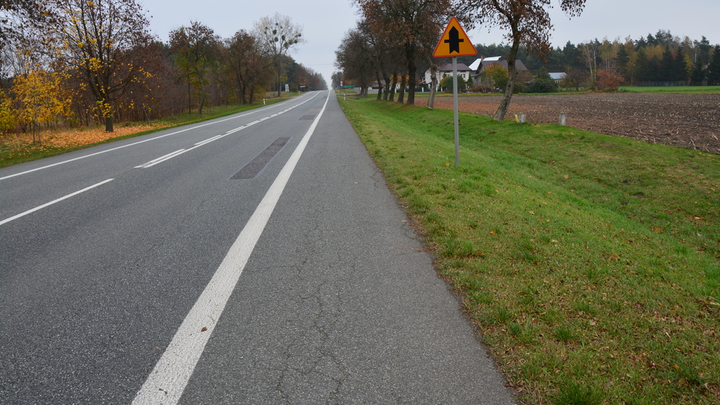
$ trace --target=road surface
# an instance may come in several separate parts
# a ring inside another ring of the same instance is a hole
[[[333,93],[315,91],[287,101],[229,117],[155,133],[0,170],[0,404],[79,403],[290,404],[407,403],[509,404],[514,400],[444,282],[436,276],[432,261],[342,112]]]

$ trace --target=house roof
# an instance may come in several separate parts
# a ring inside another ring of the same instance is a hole
[[[502,60],[502,56],[485,57],[481,57],[475,60],[470,66],[470,67],[473,71],[477,71],[480,67],[481,64],[486,64],[492,62],[498,62]]]
[[[453,70],[452,64],[448,63],[447,63],[443,65],[438,65],[438,69],[437,67],[438,72],[452,72]],[[457,63],[457,70],[458,72],[465,71],[470,71],[471,69],[466,65],[462,63]]]
[[[495,65],[500,65],[507,69],[507,60],[504,60],[502,56],[494,56],[492,57],[482,57],[474,61],[469,67],[475,72],[479,72],[483,68],[489,67]],[[528,70],[522,61],[518,59],[516,59],[515,65],[518,71],[526,71]]]

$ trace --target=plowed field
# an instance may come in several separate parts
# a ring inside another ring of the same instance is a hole
[[[567,115],[567,125],[604,134],[621,136],[655,143],[700,150],[720,155],[720,94],[705,94],[595,93],[593,94],[533,96],[519,95],[513,96],[506,118],[510,118],[521,112],[525,114],[528,122],[549,124],[558,122],[559,114],[564,111]],[[501,100],[501,96],[464,96],[459,99],[460,111],[493,116]],[[452,97],[436,97],[435,108],[453,109]],[[416,97],[416,106],[427,105],[427,97]]]

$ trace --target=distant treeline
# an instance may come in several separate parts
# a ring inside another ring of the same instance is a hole
[[[601,41],[597,39],[584,43],[574,44],[569,41],[562,47],[553,48],[545,61],[521,48],[517,56],[531,72],[537,72],[544,68],[549,72],[584,72],[589,80],[594,78],[598,71],[605,70],[621,76],[624,84],[636,85],[651,84],[665,84],[720,85],[720,44],[712,45],[704,35],[700,40],[673,36],[669,30],[660,30],[654,35],[650,34],[635,40],[628,37],[624,41],[617,39],[611,41],[606,38]],[[510,50],[510,45],[487,45],[475,44],[479,56],[458,58],[461,63],[471,64],[477,57],[507,55]]]

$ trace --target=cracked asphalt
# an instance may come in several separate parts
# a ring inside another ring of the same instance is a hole
[[[295,404],[513,404],[513,396],[460,310],[459,303],[433,269],[432,260],[387,187],[382,176],[347,121],[333,97],[242,276],[180,402],[184,404],[212,403]]]

